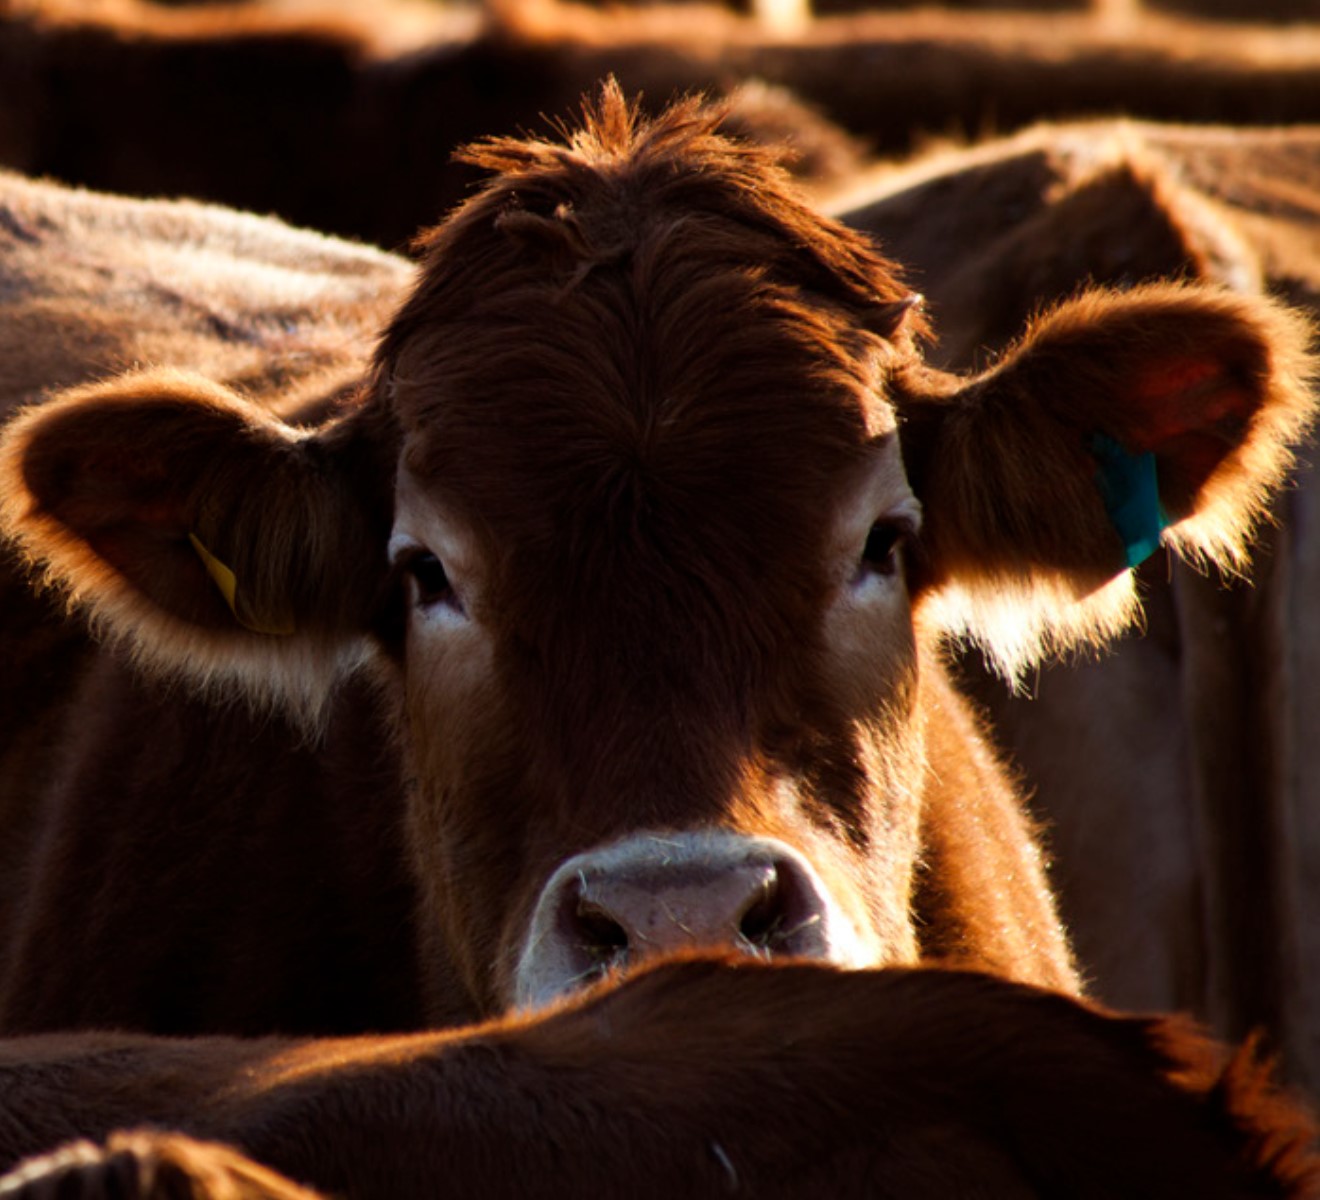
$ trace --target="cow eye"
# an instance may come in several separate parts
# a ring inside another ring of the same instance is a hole
[[[416,587],[416,605],[420,608],[428,608],[442,603],[462,613],[463,607],[450,581],[442,563],[436,555],[428,551],[422,551],[410,557],[406,563],[406,569],[413,579]]]
[[[858,582],[868,575],[892,576],[897,573],[899,565],[899,550],[905,534],[904,527],[894,522],[881,521],[872,526],[864,545],[858,570]]]

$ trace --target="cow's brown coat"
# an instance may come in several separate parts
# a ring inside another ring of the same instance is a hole
[[[864,1197],[906,1200],[964,1195],[1176,1198],[1308,1197],[1320,1179],[1310,1120],[1242,1053],[1229,1063],[1179,1021],[1108,1017],[1066,998],[985,977],[930,970],[838,973],[804,965],[737,968],[705,962],[670,964],[536,1020],[510,1020],[458,1033],[322,1042],[133,1039],[119,1034],[33,1038],[0,1045],[0,1168],[70,1137],[103,1139],[114,1126],[137,1122],[231,1143],[286,1176],[353,1200],[625,1194],[638,1197]],[[232,1151],[173,1136],[120,1134],[104,1157],[84,1143],[0,1183],[7,1200],[55,1200],[186,1196],[191,1200],[307,1200],[307,1194]]]

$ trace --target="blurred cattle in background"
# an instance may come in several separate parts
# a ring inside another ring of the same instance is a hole
[[[936,5],[924,0],[815,0],[810,11],[819,14],[872,10],[945,8],[983,12],[1006,11],[1024,11],[1044,13],[1087,12],[1110,18],[1130,20],[1149,14],[1173,14],[1191,18],[1254,23],[1300,23],[1317,21],[1320,13],[1313,0],[944,0]]]
[[[1312,23],[1320,19],[1320,12],[1312,0],[1098,0],[1101,8],[1124,12],[1139,10],[1170,13],[1197,18],[1244,22]]]
[[[978,685],[1006,747],[1024,770],[1050,831],[1063,914],[1100,996],[1123,1007],[1191,1008],[1231,1037],[1262,1025],[1286,1048],[1293,1068],[1314,1082],[1320,1075],[1320,765],[1311,728],[1320,704],[1320,626],[1312,599],[1320,593],[1319,488],[1311,471],[1280,499],[1249,582],[1204,575],[1156,555],[1141,570],[1148,605],[1145,636],[1127,638],[1111,658],[1043,669],[1027,688],[1032,698],[1008,696],[984,676]],[[1155,278],[1205,278],[1246,294],[1269,292],[1320,315],[1320,129],[1245,130],[1099,123],[1041,128],[979,147],[941,153],[888,173],[838,203],[845,219],[877,235],[882,245],[912,266],[914,284],[927,295],[941,338],[934,355],[947,366],[971,368],[1006,350],[1035,311],[1094,283],[1124,288]]]
[[[0,162],[21,171],[114,192],[194,196],[279,215],[302,225],[398,247],[471,188],[476,174],[450,157],[457,144],[491,133],[539,128],[543,114],[565,114],[609,72],[656,107],[692,88],[724,92],[752,78],[786,89],[880,153],[903,154],[932,137],[970,137],[1015,129],[1043,117],[1129,112],[1151,118],[1260,124],[1320,118],[1320,29],[1248,30],[1153,18],[1115,24],[1093,15],[928,11],[821,18],[794,36],[768,32],[756,22],[714,9],[660,8],[610,12],[546,3],[469,8],[407,6],[395,21],[392,7],[330,19],[229,8],[174,11],[122,0],[97,15],[78,5],[10,1],[10,14],[0,21]],[[811,147],[814,134],[802,123],[793,136]]]
[[[1196,18],[1245,22],[1310,22],[1320,17],[1313,0],[945,0],[937,5],[928,0],[809,0],[790,0],[789,10],[799,17],[866,10],[925,9],[936,7],[971,11],[1068,12],[1097,12],[1110,16],[1129,17],[1148,12],[1170,12]],[[343,11],[360,10],[365,0],[248,0],[248,7],[285,13],[305,13],[337,8]],[[785,9],[758,5],[756,0],[733,0],[727,7],[775,20],[775,12]],[[227,0],[158,0],[164,5],[217,4]],[[118,0],[80,0],[84,8],[105,7]],[[414,0],[418,8],[440,5],[446,0]],[[633,5],[646,5],[657,0],[630,0]],[[9,0],[11,9],[23,0]],[[41,4],[47,0],[27,0]]]

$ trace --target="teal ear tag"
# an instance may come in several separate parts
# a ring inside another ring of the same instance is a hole
[[[1136,567],[1159,548],[1161,532],[1170,525],[1159,498],[1155,455],[1151,452],[1132,454],[1107,434],[1095,434],[1090,440],[1090,448],[1098,463],[1097,483],[1111,522],[1123,542],[1129,567]]]

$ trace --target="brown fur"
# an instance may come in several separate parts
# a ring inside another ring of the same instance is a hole
[[[138,661],[143,683],[107,651],[92,662],[63,732],[61,771],[15,782],[17,825],[34,831],[7,913],[1,1015],[11,1030],[112,1022],[160,1030],[365,1029],[414,1020],[449,1021],[507,1006],[526,925],[543,883],[567,856],[637,831],[725,828],[782,840],[810,860],[880,965],[953,957],[1030,982],[1073,988],[1076,980],[1027,820],[938,661],[943,636],[973,635],[1015,670],[1054,646],[1103,640],[1132,615],[1131,581],[1096,487],[1087,436],[1098,429],[1160,458],[1174,549],[1232,564],[1310,409],[1304,327],[1281,306],[1177,286],[1079,296],[1040,320],[1011,355],[980,377],[958,378],[921,365],[901,282],[868,241],[806,207],[763,153],[717,136],[718,113],[689,102],[649,124],[609,87],[567,144],[491,141],[473,154],[501,174],[422,243],[420,280],[388,328],[359,400],[309,430],[208,380],[157,370],[72,389],[18,415],[0,448],[0,512],[22,555]],[[397,461],[396,522],[410,515],[421,538],[442,513],[466,548],[451,564],[472,609],[458,633],[436,635],[385,548]],[[883,485],[861,525],[911,512],[910,483],[925,507],[925,528],[864,604],[851,591],[861,549],[831,535],[863,472]],[[273,717],[173,700],[167,682],[287,707],[326,741],[304,747]],[[192,532],[238,576],[233,618],[187,539]],[[415,931],[396,921],[388,946],[374,932],[401,898],[405,873],[415,893]],[[375,685],[330,692],[332,674],[369,660]],[[362,993],[328,1003],[349,968]],[[309,819],[331,851],[302,844]],[[1084,381],[1070,410],[1058,380]],[[193,912],[222,933],[199,938]],[[22,285],[42,288],[39,258]]]
[[[155,1041],[108,1034],[24,1039],[0,1050],[0,1162],[47,1149],[62,1137],[103,1138],[114,1123],[145,1122],[191,1135],[115,1134],[103,1155],[81,1143],[0,1182],[6,1197],[304,1197],[306,1193],[266,1169],[352,1200],[433,1196],[575,1196],[623,1191],[639,1197],[750,1195],[920,1198],[958,1195],[1116,1197],[1309,1197],[1320,1181],[1311,1121],[1245,1053],[1226,1066],[1216,1049],[1179,1021],[1111,1017],[1062,997],[983,976],[940,971],[835,973],[817,967],[689,962],[667,965],[531,1020],[509,1020],[458,1033],[329,1042]],[[229,1141],[264,1167],[228,1149],[191,1138]]]

